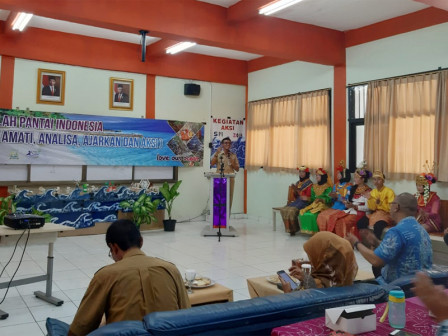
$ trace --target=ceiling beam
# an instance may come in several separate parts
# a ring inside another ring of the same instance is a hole
[[[356,29],[345,32],[346,47],[349,47],[404,33],[443,23],[448,22],[448,12],[434,7],[430,7],[419,11],[394,18]]]
[[[344,63],[344,33],[335,30],[259,15],[251,20],[242,21],[237,24],[229,23],[227,19],[227,8],[193,0],[127,0],[124,11],[122,0],[48,0],[44,1],[26,0],[0,0],[0,8],[17,11],[26,11],[41,16],[137,34],[140,29],[151,31],[149,35],[174,40],[188,40],[200,44],[241,51],[267,56],[292,60],[298,60],[329,65],[334,65]]]
[[[445,0],[413,0],[417,2],[418,2],[434,7],[448,11],[448,2]]]
[[[234,23],[248,20],[253,18],[259,15],[258,12],[259,8],[263,7],[269,3],[273,0],[241,0],[227,9],[227,18],[229,22]]]
[[[28,27],[25,33],[12,35],[3,33],[6,23],[0,20],[0,55],[9,56],[20,58],[92,68],[180,78],[200,80],[221,83],[243,85],[247,85],[247,62],[243,61],[195,54],[186,52],[180,54],[175,57],[147,57],[146,62],[141,62],[141,46],[136,44],[109,40]]]

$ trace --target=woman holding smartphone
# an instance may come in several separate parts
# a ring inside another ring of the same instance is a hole
[[[309,258],[309,262],[312,268],[311,275],[317,288],[325,288],[337,286],[347,286],[352,285],[357,273],[358,268],[354,252],[351,245],[346,239],[342,238],[331,232],[325,231],[317,233],[306,242],[303,247]],[[300,266],[297,264],[288,269],[291,275],[303,282],[303,274]],[[280,278],[285,293],[290,292],[291,288],[290,284]]]

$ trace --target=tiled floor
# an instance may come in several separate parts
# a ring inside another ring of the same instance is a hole
[[[182,273],[188,268],[193,268],[200,274],[205,275],[234,290],[234,300],[249,299],[246,278],[271,275],[281,269],[288,269],[291,259],[305,256],[302,245],[309,237],[299,235],[292,237],[285,233],[279,224],[276,231],[272,231],[272,223],[246,219],[232,220],[232,225],[238,230],[239,238],[223,237],[219,243],[217,237],[201,237],[200,232],[206,226],[205,222],[178,223],[175,232],[147,231],[143,232],[144,243],[143,250],[149,255],[159,257],[175,263]],[[9,313],[7,320],[0,320],[0,336],[18,335],[37,336],[46,335],[45,322],[46,317],[55,317],[70,324],[91,278],[99,268],[113,261],[107,256],[109,251],[104,240],[104,235],[74,237],[60,238],[55,242],[55,251],[53,291],[55,296],[65,301],[62,306],[57,307],[34,297],[33,292],[37,290],[45,291],[45,283],[41,282],[10,288],[5,301],[0,305],[0,309]],[[15,278],[44,274],[46,267],[47,245],[34,245],[27,247],[21,266]],[[16,269],[22,250],[18,249],[13,260],[8,266],[0,281],[7,281]],[[2,270],[13,252],[13,247],[0,247],[0,265]],[[360,271],[370,271],[370,265],[356,252]],[[4,295],[5,289],[0,291],[0,302]]]

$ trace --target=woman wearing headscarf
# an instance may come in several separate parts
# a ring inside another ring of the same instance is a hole
[[[351,185],[350,181],[351,179],[351,175],[349,169],[346,169],[344,160],[341,160],[337,169],[337,176],[338,182],[333,186],[333,190],[329,195],[333,201],[333,205],[330,209],[324,210],[318,215],[317,219],[317,223],[320,231],[327,231],[327,223],[329,219],[332,215],[336,213],[340,210],[345,210],[346,208],[345,204],[346,198],[350,189]]]
[[[299,217],[300,229],[302,233],[314,233],[319,231],[317,223],[317,217],[319,213],[323,210],[328,209],[333,199],[329,196],[332,190],[332,186],[329,181],[327,172],[324,169],[320,168],[316,172],[316,178],[317,184],[314,184],[311,189],[311,204],[301,210]]]
[[[347,286],[352,285],[358,271],[358,267],[353,249],[350,243],[346,240],[330,232],[318,232],[306,242],[303,247],[309,258],[309,261],[312,267],[311,275],[315,283],[315,287],[320,288],[325,288],[339,286]],[[289,269],[291,275],[302,281],[303,277],[302,271],[298,266],[294,266]],[[286,292],[290,292],[291,290],[289,285],[282,281],[283,289]]]
[[[366,216],[366,213],[369,209],[367,203],[368,199],[364,196],[366,192],[370,192],[371,188],[367,184],[368,179],[372,176],[371,172],[362,167],[357,169],[354,174],[354,179],[355,185],[352,186],[348,192],[346,201],[345,202],[346,210],[341,210],[331,215],[327,222],[327,231],[333,232],[339,236],[344,238],[348,232],[356,233],[356,223],[361,219]]]
[[[419,223],[424,227],[427,232],[442,232],[442,228],[443,230],[440,214],[440,199],[436,192],[430,191],[430,186],[436,182],[436,177],[431,173],[422,173],[416,177],[416,184],[417,192],[415,195],[417,199],[419,209],[418,214],[416,218]]]
[[[280,211],[285,227],[285,231],[293,235],[299,230],[298,218],[299,210],[307,206],[309,203],[311,196],[311,188],[313,184],[310,178],[310,172],[309,168],[305,166],[301,166],[299,169],[299,180],[296,184],[292,184],[289,188],[288,197],[288,204],[284,207],[280,209]]]

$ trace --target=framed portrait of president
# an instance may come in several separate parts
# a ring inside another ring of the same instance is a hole
[[[129,110],[133,110],[133,101],[134,81],[131,79],[114,78],[110,78],[109,109]]]
[[[49,104],[64,105],[65,93],[65,71],[61,71],[44,69],[38,69],[37,88],[37,96],[36,102],[39,104]]]

